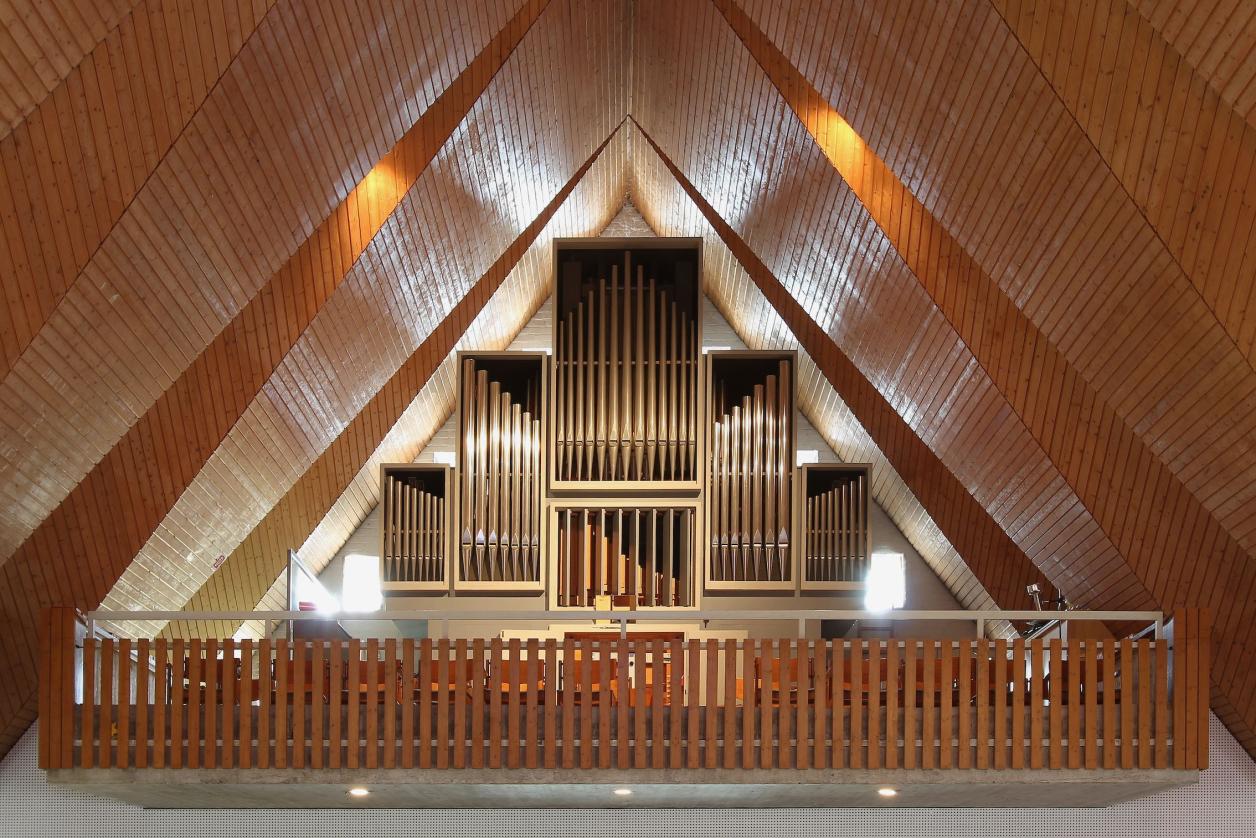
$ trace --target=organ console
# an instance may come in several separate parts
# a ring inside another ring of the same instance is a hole
[[[791,351],[720,351],[702,355],[700,239],[569,239],[556,241],[552,355],[542,352],[466,352],[458,354],[456,468],[389,464],[381,472],[381,576],[385,592],[547,593],[550,608],[591,610],[599,600],[618,608],[695,608],[703,592],[841,590],[862,586],[868,556],[867,467],[796,466],[796,354]]]

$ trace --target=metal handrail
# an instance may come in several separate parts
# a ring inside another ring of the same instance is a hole
[[[978,637],[984,636],[986,621],[1040,620],[1048,613],[1052,620],[1073,621],[1147,622],[1154,625],[1155,638],[1162,635],[1164,617],[1161,611],[1072,611],[1045,612],[1038,610],[899,610],[888,612],[853,610],[806,609],[802,610],[711,611],[691,610],[680,612],[654,611],[581,611],[578,615],[568,611],[471,611],[452,613],[446,610],[422,610],[355,612],[273,611],[128,611],[95,610],[86,614],[88,637],[93,636],[94,622],[101,621],[116,623],[150,621],[180,622],[261,620],[265,621],[346,620],[425,621],[442,623],[447,628],[449,622],[525,622],[588,623],[591,619],[619,623],[620,636],[626,636],[628,623],[659,622],[764,621],[798,621],[800,625],[807,620],[944,621],[976,621]]]

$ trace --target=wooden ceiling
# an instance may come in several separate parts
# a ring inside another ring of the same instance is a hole
[[[0,1],[0,300],[0,657],[11,677],[0,690],[0,748],[18,737],[33,712],[33,611],[41,605],[245,609],[270,600],[287,547],[328,559],[376,502],[375,465],[415,455],[451,406],[449,356],[457,347],[502,347],[548,294],[551,237],[597,233],[629,193],[656,230],[707,240],[706,291],[748,344],[801,347],[804,409],[841,455],[874,462],[876,497],[965,604],[1023,606],[1025,583],[1049,579],[1080,604],[1097,607],[1210,606],[1217,610],[1213,706],[1250,752],[1256,752],[1256,668],[1250,667],[1256,571],[1256,279],[1248,258],[1256,235],[1256,15],[1247,3],[1090,0],[1077,9],[1044,0],[832,0],[507,0],[473,3],[294,0],[201,4]]]

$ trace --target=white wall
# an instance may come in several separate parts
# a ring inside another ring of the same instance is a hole
[[[807,838],[862,836],[960,838],[1049,838],[1180,838],[1185,835],[1235,838],[1256,834],[1256,766],[1215,718],[1211,719],[1211,768],[1203,773],[1200,784],[1105,809],[1079,810],[916,809],[880,810],[653,810],[616,811],[594,810],[432,811],[383,810],[345,811],[280,810],[148,811],[50,786],[36,767],[37,746],[33,727],[0,764],[0,835],[108,838],[322,838],[414,838],[493,835],[508,838],[634,838],[776,836]]]

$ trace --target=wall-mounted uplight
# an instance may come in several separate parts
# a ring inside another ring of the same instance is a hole
[[[450,451],[437,451],[432,453],[433,462],[446,465],[453,467],[456,465],[456,456],[454,452]]]
[[[360,786],[351,788],[347,791],[349,795],[356,798],[362,798],[368,796],[370,793],[369,789]]]
[[[796,465],[800,467],[807,464],[815,464],[819,462],[819,451],[814,449],[799,449],[796,453]]]
[[[905,603],[905,561],[902,553],[874,552],[871,556],[870,567],[866,578],[865,595],[865,609],[874,612],[884,612],[897,608],[902,608]]]
[[[624,788],[617,788],[612,792],[617,796],[624,797],[629,796],[633,794],[633,790],[629,788]]]
[[[896,789],[888,787],[883,787],[878,789],[878,793],[881,797],[890,798],[897,796],[898,793]]]

